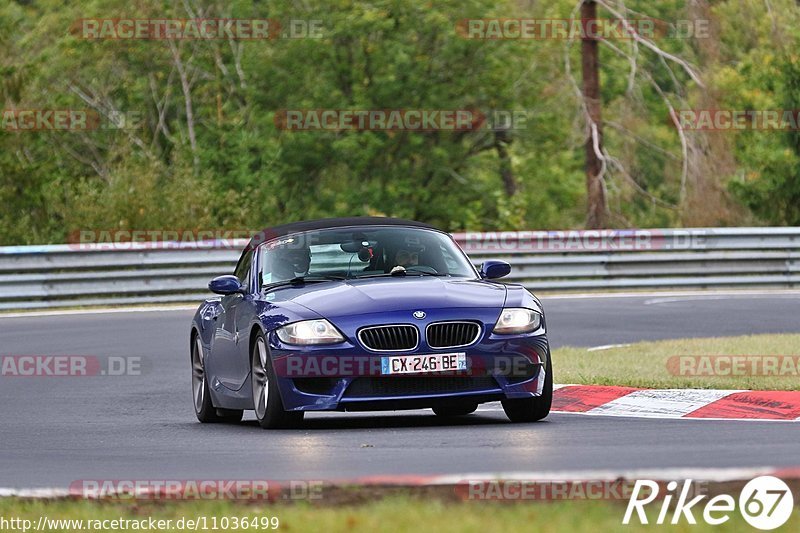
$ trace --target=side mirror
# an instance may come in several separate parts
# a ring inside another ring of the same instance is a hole
[[[480,274],[483,279],[498,279],[506,276],[511,272],[511,268],[510,264],[504,261],[494,260],[487,260],[481,265]]]
[[[208,283],[208,289],[217,294],[226,295],[244,292],[244,288],[238,278],[233,275],[225,275],[214,278]]]

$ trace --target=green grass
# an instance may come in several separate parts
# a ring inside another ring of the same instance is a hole
[[[551,503],[531,502],[512,504],[477,502],[447,503],[434,499],[422,499],[397,496],[365,504],[337,506],[301,503],[289,504],[248,504],[222,501],[204,502],[130,502],[102,503],[87,501],[37,501],[8,499],[0,500],[0,516],[26,518],[36,523],[40,516],[63,519],[90,519],[143,518],[170,519],[205,517],[210,528],[211,517],[278,517],[280,524],[277,531],[375,532],[430,531],[486,532],[527,531],[559,532],[572,531],[652,531],[658,507],[651,508],[651,525],[622,526],[621,521],[625,511],[625,503],[616,502],[580,501]],[[736,511],[727,524],[714,527],[703,524],[702,511],[696,514],[699,525],[656,526],[659,530],[697,532],[751,530]],[[782,530],[797,531],[800,527],[800,513],[796,512]],[[53,532],[69,530],[63,529],[46,529]],[[174,527],[163,531],[180,531]],[[251,528],[247,531],[265,531]]]
[[[567,347],[555,350],[553,354],[555,378],[557,383],[572,384],[620,385],[649,388],[696,388],[719,389],[787,390],[797,390],[799,381],[797,373],[779,376],[749,375],[726,376],[684,375],[674,367],[668,367],[668,362],[672,356],[745,355],[784,355],[797,357],[800,353],[800,335],[778,334],[717,338],[687,339],[637,343],[622,347],[590,352],[585,348]]]

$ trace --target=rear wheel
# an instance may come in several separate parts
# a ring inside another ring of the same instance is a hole
[[[478,406],[477,403],[470,403],[466,404],[442,405],[433,407],[433,411],[437,416],[444,417],[452,417],[465,416],[475,412]]]
[[[541,420],[548,416],[551,408],[553,389],[552,363],[548,353],[548,358],[544,384],[542,394],[538,397],[504,400],[501,402],[502,406],[506,414],[511,421],[516,423],[533,422]]]
[[[209,392],[208,383],[204,365],[205,361],[204,353],[199,335],[196,334],[192,343],[192,351],[191,355],[192,365],[192,389],[195,412],[196,416],[200,422],[207,423],[216,423],[220,422],[235,423],[241,421],[243,414],[243,410],[218,409],[213,406]]]
[[[303,419],[304,412],[300,411],[285,411],[276,382],[274,372],[264,336],[259,332],[253,345],[251,360],[251,375],[254,407],[256,418],[260,426],[265,429],[289,428],[299,425]]]

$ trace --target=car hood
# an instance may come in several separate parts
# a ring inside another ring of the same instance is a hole
[[[502,284],[478,280],[425,277],[405,277],[403,278],[382,278],[315,283],[300,287],[290,287],[277,290],[271,300],[276,303],[282,300],[289,300],[325,317],[349,316],[368,313],[397,311],[402,310],[479,307],[486,308],[502,308],[506,298],[506,288]]]

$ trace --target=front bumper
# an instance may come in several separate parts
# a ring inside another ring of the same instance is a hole
[[[468,401],[478,403],[507,399],[533,397],[541,394],[550,353],[546,335],[501,336],[487,335],[472,347],[434,350],[424,345],[413,351],[401,354],[368,352],[357,344],[348,342],[333,346],[301,348],[283,345],[273,331],[268,338],[277,383],[285,409],[306,411],[323,410],[357,410],[408,409],[430,407],[453,401]],[[459,372],[389,375],[381,375],[381,358],[390,355],[416,355],[457,352],[466,354],[468,370]]]

